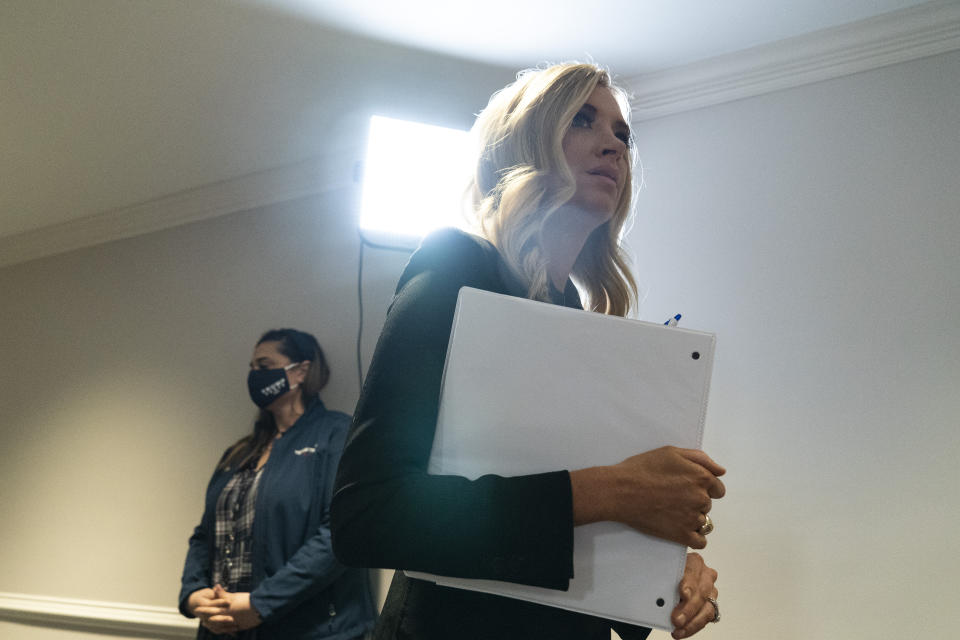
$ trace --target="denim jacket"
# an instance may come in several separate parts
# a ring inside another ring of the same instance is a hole
[[[336,560],[330,545],[329,507],[335,474],[350,421],[346,414],[326,410],[320,398],[316,398],[292,427],[275,442],[259,482],[253,528],[251,603],[264,621],[257,629],[257,640],[283,639],[288,640],[346,640],[358,637],[372,628],[375,616],[367,570],[346,567]],[[191,592],[211,586],[216,502],[221,492],[237,469],[215,470],[207,488],[204,515],[189,540],[179,599],[180,612],[187,616],[186,603]]]

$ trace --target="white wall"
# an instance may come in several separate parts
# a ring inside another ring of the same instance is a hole
[[[765,96],[642,123],[635,128],[648,182],[639,199],[639,218],[628,239],[649,292],[641,314],[656,322],[680,311],[687,327],[715,331],[719,340],[704,449],[728,467],[728,497],[714,505],[716,529],[705,555],[719,570],[724,620],[711,631],[711,638],[845,639],[955,636],[953,588],[960,565],[953,543],[960,524],[960,432],[960,324],[960,53],[951,53]]]

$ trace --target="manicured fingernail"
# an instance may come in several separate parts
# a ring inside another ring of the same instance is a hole
[[[677,627],[681,627],[685,626],[686,621],[686,617],[684,614],[680,614],[677,618]]]
[[[681,629],[676,631],[676,638],[681,638],[685,637],[685,631]]]

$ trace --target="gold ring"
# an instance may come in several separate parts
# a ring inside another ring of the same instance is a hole
[[[714,525],[708,514],[704,514],[705,520],[704,524],[700,525],[699,532],[700,534],[706,536],[714,530]]]

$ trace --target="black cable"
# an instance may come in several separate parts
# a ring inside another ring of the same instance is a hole
[[[415,249],[408,246],[391,245],[376,243],[372,242],[365,237],[361,231],[359,235],[362,243],[372,248],[376,249],[410,253]]]
[[[359,255],[358,276],[358,309],[359,315],[356,351],[358,378],[358,396],[362,389],[363,378],[362,365],[361,350],[363,327],[363,310],[362,287],[363,257],[365,244],[361,235]]]
[[[375,249],[405,252],[409,253],[413,250],[408,247],[404,247],[380,244],[368,241],[361,231],[358,235],[360,239],[359,261],[358,268],[358,329],[356,349],[357,368],[358,378],[358,394],[362,392],[363,382],[362,357],[363,313],[362,283],[363,269],[364,247],[368,246]]]

